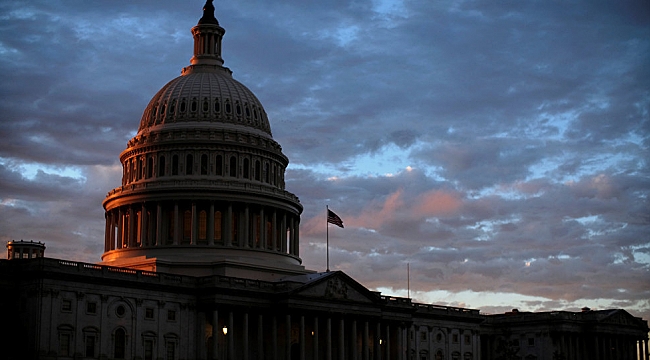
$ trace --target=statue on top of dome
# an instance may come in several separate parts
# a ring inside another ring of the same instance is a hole
[[[214,24],[218,25],[218,22],[214,14],[215,9],[213,4],[213,0],[207,0],[203,8],[204,13],[203,14],[202,18],[199,20],[198,24]]]

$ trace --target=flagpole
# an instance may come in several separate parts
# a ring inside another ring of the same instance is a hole
[[[330,271],[329,264],[329,227],[327,218],[329,210],[328,205],[326,205],[326,250],[327,256],[326,254],[327,259],[326,263],[327,263],[326,267],[326,271],[329,272]]]

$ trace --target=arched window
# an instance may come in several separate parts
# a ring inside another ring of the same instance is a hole
[[[192,175],[193,171],[194,164],[193,161],[193,156],[192,154],[188,154],[186,157],[186,172],[185,170],[186,175]]]
[[[192,212],[188,210],[185,210],[183,214],[183,242],[187,242],[191,241],[192,227],[191,229],[192,221]]]
[[[164,176],[165,172],[165,156],[161,156],[159,157],[158,168],[158,176],[160,177]]]
[[[232,111],[230,102],[226,100],[225,107],[225,112],[228,114],[230,114]]]
[[[214,111],[215,113],[219,113],[220,111],[220,105],[219,100],[217,97],[214,102]]]
[[[206,154],[202,154],[204,155],[201,155],[201,175],[207,175],[208,173],[208,157]]]
[[[261,172],[260,168],[260,164],[259,160],[256,160],[255,163],[255,179],[256,181],[260,181],[261,176],[260,173]]]
[[[215,211],[214,216],[214,238],[215,242],[221,243],[223,242],[222,235],[222,215],[220,211]]]
[[[198,227],[199,225],[198,234],[198,240],[206,240],[207,238],[207,216],[206,211],[203,210],[199,212]]]
[[[153,157],[150,156],[148,159],[147,164],[147,173],[146,178],[151,178],[153,175],[153,169],[154,161]]]
[[[126,349],[126,333],[124,329],[118,327],[114,334],[114,359],[125,359],[126,353],[125,355]]]
[[[249,159],[247,158],[244,159],[243,168],[243,176],[245,179],[249,179],[250,177],[250,166]]]
[[[178,159],[178,155],[174,154],[172,158],[172,167],[171,171],[172,175],[178,175],[178,170],[179,164]]]
[[[235,156],[231,156],[230,159],[230,166],[229,173],[230,177],[237,177],[237,159]]]
[[[223,158],[221,155],[217,155],[215,161],[215,174],[219,176],[223,176]]]
[[[435,355],[435,360],[443,360],[444,356],[442,350],[438,350]]]
[[[268,183],[270,182],[270,176],[269,165],[270,164],[266,163],[264,165],[264,172],[265,182]]]

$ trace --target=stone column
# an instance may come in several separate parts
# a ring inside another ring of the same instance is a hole
[[[260,243],[255,246],[261,249],[262,249],[266,248],[265,243],[266,245],[266,222],[264,218],[264,208],[261,208],[260,211],[260,225],[259,223],[260,229],[259,227],[260,235]]]
[[[243,327],[242,341],[243,349],[243,358],[244,360],[248,360],[249,358],[249,341],[248,337],[249,329],[248,312],[244,312],[243,317],[242,327]]]
[[[156,212],[157,210],[156,219],[156,246],[160,246],[163,245],[163,240],[162,242],[163,237],[162,228],[163,220],[162,211],[162,207],[160,203],[159,204],[158,202]]]
[[[313,337],[312,335],[313,344],[312,359],[314,360],[318,360],[319,358],[319,320],[317,316],[314,316],[313,329]]]
[[[110,222],[110,213],[106,211],[105,216],[105,237],[104,252],[106,252],[110,251],[110,245],[109,238],[110,232],[109,234]]]
[[[391,355],[391,348],[390,329],[390,325],[387,324],[386,327],[385,337],[386,341],[385,339],[386,348],[385,346],[386,359],[389,359]]]
[[[250,210],[248,205],[246,205],[244,209],[243,229],[244,231],[242,235],[243,239],[243,244],[240,244],[241,246],[246,248],[250,247],[250,239],[251,239],[250,235],[254,235],[255,234],[250,234],[251,223],[250,218]]]
[[[117,238],[116,249],[120,249],[124,247],[124,241],[123,237],[124,233],[124,214],[122,208],[120,207],[118,211],[118,225]]]
[[[234,351],[235,345],[235,337],[234,320],[234,316],[233,311],[229,311],[228,322],[228,331],[230,335],[227,342],[228,344],[228,360],[236,360]]]
[[[135,241],[135,232],[136,234],[135,227],[136,222],[135,219],[134,212],[132,207],[129,207],[128,212],[129,217],[128,226],[128,232],[127,247],[130,248],[134,247]]]
[[[286,253],[287,251],[287,218],[286,213],[283,213],[281,228],[281,235],[280,252]]]
[[[291,316],[292,315],[288,314],[285,317],[285,359],[291,359]]]
[[[277,240],[278,242],[277,235],[277,211],[273,209],[272,220],[272,238],[271,247],[273,247],[269,250],[276,251],[277,251]]]
[[[180,226],[178,225],[180,224],[179,217],[179,207],[177,202],[175,203],[174,204],[174,214],[173,219],[174,223],[173,244],[174,245],[178,245],[179,243]]]
[[[301,315],[300,318],[299,334],[300,350],[300,360],[305,360],[305,320],[304,315]]]
[[[345,352],[345,337],[344,335],[345,331],[345,326],[344,319],[342,318],[340,319],[339,330],[339,359],[346,359]]]
[[[212,358],[214,359],[218,359],[219,357],[219,351],[218,340],[220,336],[221,328],[219,327],[218,314],[218,310],[214,310],[212,314],[212,325],[213,323],[212,338],[213,342],[212,343]]]
[[[375,360],[381,360],[382,354],[382,347],[381,349],[382,344],[380,344],[381,334],[381,322],[377,321],[376,325],[375,334],[374,338],[373,343],[374,354]]]
[[[233,213],[232,204],[228,204],[226,215],[224,230],[225,230],[222,235],[224,238],[224,242],[225,246],[231,247],[232,245],[232,238],[233,236],[232,231],[233,225],[232,227],[233,219]]]
[[[147,224],[148,219],[147,212],[146,204],[144,203],[142,204],[141,213],[141,224],[140,247],[148,246],[149,244],[149,240],[147,236],[148,227]]]
[[[277,323],[277,317],[274,315],[272,318],[272,358],[273,360],[277,360],[278,358],[278,344]]]
[[[297,256],[299,256],[300,251],[299,250],[299,228],[300,222],[299,218],[295,221],[294,226],[294,254]]]
[[[198,234],[198,217],[196,205],[194,202],[191,205],[191,238],[190,242],[192,246],[197,244]]]
[[[327,316],[326,327],[326,351],[325,355],[326,360],[332,360],[332,324],[331,317]]]
[[[362,347],[363,355],[363,360],[372,360],[370,359],[369,358],[369,325],[367,320],[365,321],[364,322],[363,334]]]
[[[264,359],[264,340],[263,319],[263,315],[259,313],[258,318],[258,331],[257,333],[258,341],[257,345],[258,349],[258,359]]]
[[[352,351],[352,355],[351,358],[352,360],[356,360],[358,359],[357,354],[358,354],[357,331],[357,322],[356,320],[352,320],[352,324],[351,325],[352,327],[350,336],[350,340],[351,342],[350,347]]]
[[[208,219],[207,237],[209,246],[213,246],[214,244],[214,227],[215,225],[214,220],[215,210],[214,206],[214,202],[211,202],[210,205]]]

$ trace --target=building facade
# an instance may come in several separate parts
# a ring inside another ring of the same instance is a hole
[[[212,1],[206,1],[202,18],[191,30],[194,40],[194,56],[178,77],[169,82],[151,100],[143,114],[138,131],[120,155],[123,171],[122,184],[109,192],[103,203],[105,211],[104,252],[101,263],[93,264],[44,257],[44,244],[17,241],[8,244],[8,260],[0,260],[0,305],[8,310],[2,318],[0,341],[5,359],[126,359],[149,360],[238,359],[363,360],[592,359],[647,359],[648,323],[621,310],[484,315],[479,310],[414,303],[411,299],[387,296],[369,290],[341,271],[316,272],[303,267],[299,247],[301,205],[297,197],[285,189],[284,174],[289,161],[273,138],[269,121],[261,102],[223,66],[221,40],[225,33],[215,17]]]

